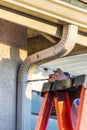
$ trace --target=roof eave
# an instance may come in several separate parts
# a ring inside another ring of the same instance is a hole
[[[65,24],[66,23],[77,25],[79,27],[79,31],[80,30],[87,32],[87,10],[82,9],[61,1],[53,0],[47,0],[49,1],[45,0],[44,1],[42,0],[38,1],[32,0],[33,1],[29,0],[20,0],[14,1],[8,0],[4,0],[0,2],[1,4],[1,5],[17,10],[30,15],[37,16],[37,17],[45,19],[52,22]]]

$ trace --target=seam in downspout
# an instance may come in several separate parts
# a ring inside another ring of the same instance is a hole
[[[28,76],[30,68],[31,68],[31,74],[32,72],[36,67],[36,66],[48,61],[59,57],[60,56],[64,56],[68,54],[73,48],[75,45],[77,35],[78,31],[78,27],[74,25],[64,25],[63,30],[63,34],[61,39],[59,43],[58,44],[44,50],[34,54],[25,59],[23,63],[21,65],[19,70],[18,79],[18,94],[17,111],[17,130],[31,130],[31,93],[32,89],[30,85],[31,84],[26,84],[25,81],[27,81],[29,79]],[[28,94],[26,94],[26,92],[28,89]],[[33,68],[30,67],[33,66]]]

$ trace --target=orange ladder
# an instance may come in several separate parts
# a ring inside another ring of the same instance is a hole
[[[42,104],[39,115],[38,120],[36,124],[35,130],[46,130],[47,126],[50,116],[52,109],[53,106],[55,106],[56,115],[57,119],[58,125],[59,130],[73,130],[72,122],[71,120],[70,103],[69,95],[68,93],[69,89],[74,88],[78,86],[82,86],[80,98],[80,104],[79,108],[78,113],[76,124],[76,130],[86,130],[87,126],[87,102],[86,104],[87,96],[87,88],[83,86],[85,85],[83,84],[87,85],[87,80],[85,80],[87,76],[85,75],[81,75],[83,76],[77,76],[75,79],[74,84],[73,82],[73,87],[71,87],[72,85],[72,79],[68,80],[67,79],[62,81],[57,81],[53,83],[53,86],[52,83],[45,83],[43,87],[42,93],[44,93],[43,101]],[[65,82],[65,87],[64,88],[64,84]],[[66,86],[67,84],[68,86],[67,88]],[[58,86],[61,85],[61,87]],[[47,84],[47,88],[46,86]],[[52,87],[49,87],[50,86]]]

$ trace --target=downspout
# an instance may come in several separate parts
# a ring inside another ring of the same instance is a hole
[[[64,56],[68,54],[72,50],[76,43],[76,40],[78,31],[78,27],[74,25],[65,25],[64,24],[62,37],[59,43],[53,46],[42,51],[39,51],[39,52],[29,56],[30,57],[27,57],[21,65],[19,70],[18,79],[18,94],[17,111],[17,130],[31,130],[31,93],[32,89],[30,85],[31,84],[27,84],[24,82],[30,79],[30,76],[28,79],[28,74],[31,73],[32,75],[32,72],[36,67],[36,66],[41,64],[43,63],[59,57],[60,56]],[[31,72],[29,72],[30,70]]]

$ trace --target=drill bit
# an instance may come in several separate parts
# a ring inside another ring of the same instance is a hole
[[[48,78],[44,79],[40,79],[28,80],[24,82],[26,83],[31,82],[35,82],[48,80]]]

